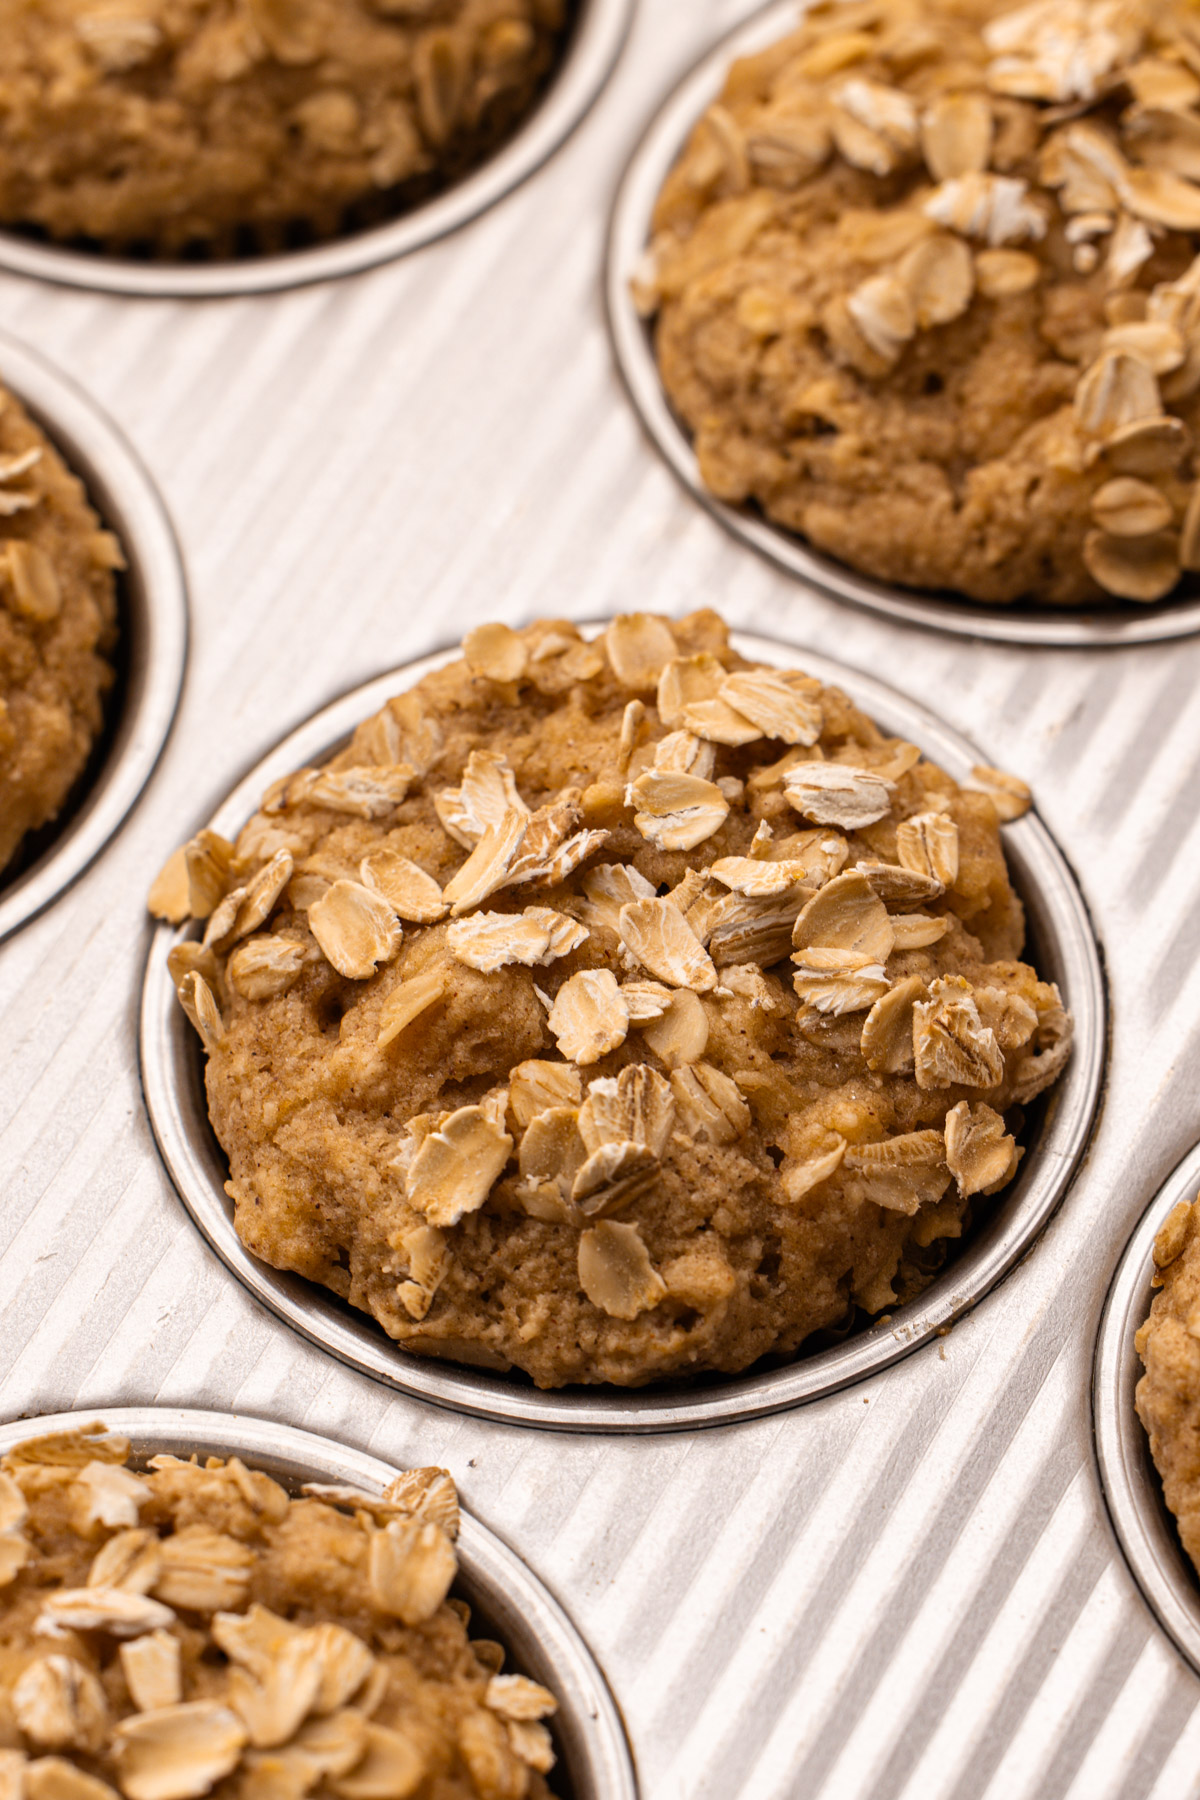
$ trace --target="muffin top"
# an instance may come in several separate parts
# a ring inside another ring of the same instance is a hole
[[[309,1486],[300,1499],[237,1459],[155,1456],[138,1472],[129,1466],[130,1442],[96,1427],[29,1440],[0,1459],[0,1788],[31,1800],[172,1800],[205,1793],[219,1800],[363,1800],[390,1795],[422,1800],[546,1800],[554,1752],[543,1720],[557,1709],[549,1691],[520,1674],[504,1674],[501,1645],[468,1637],[470,1608],[447,1594],[456,1574],[457,1498],[448,1472],[433,1467],[399,1474],[380,1498],[344,1488]]]
[[[283,248],[292,227],[320,237],[395,213],[471,167],[508,135],[533,103],[549,70],[566,18],[564,0],[8,0],[0,43],[0,220],[64,239],[85,238],[111,250],[148,245],[164,255],[203,245],[216,254]]]
[[[698,122],[657,201],[652,242],[634,291],[642,310],[657,317],[656,349],[667,394],[693,436],[704,482],[724,501],[753,504],[818,548],[878,580],[995,602],[1161,601],[1200,563],[1200,512],[1193,449],[1200,399],[1200,22],[1185,0],[1041,0],[1013,11],[964,0],[850,0],[814,6],[788,37],[731,67],[722,95]]]
[[[1136,1388],[1137,1412],[1149,1435],[1152,1456],[1163,1482],[1166,1501],[1177,1522],[1180,1538],[1195,1567],[1200,1571],[1200,1201],[1194,1204],[1182,1202],[1174,1208],[1156,1237],[1153,1251],[1155,1299],[1134,1341],[1146,1369]]]
[[[109,656],[116,639],[115,570],[125,566],[120,547],[90,508],[83,488],[45,436],[13,398],[0,387],[0,872],[11,862],[26,834],[55,818],[83,769],[103,721],[102,700],[114,677]]]
[[[968,791],[814,678],[746,663],[713,612],[674,621],[641,613],[618,618],[595,643],[561,620],[473,631],[462,655],[364,722],[334,761],[278,782],[233,845],[205,831],[169,861],[150,898],[161,916],[205,919],[204,937],[170,953],[181,1000],[205,1042],[210,1117],[228,1157],[238,1233],[258,1257],[317,1279],[376,1318],[407,1349],[530,1374],[543,1387],[739,1368],[920,1291],[966,1223],[973,1196],[1002,1188],[1017,1170],[1019,1110],[1055,1077],[1069,1054],[1070,1024],[1056,989],[1020,960],[1024,914],[1006,873],[998,819],[1021,811],[1020,782],[981,770],[987,791]]]

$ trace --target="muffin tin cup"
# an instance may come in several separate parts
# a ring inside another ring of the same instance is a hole
[[[543,1683],[557,1695],[561,1709],[549,1723],[560,1760],[553,1779],[564,1800],[637,1800],[638,1789],[628,1742],[616,1703],[588,1648],[560,1606],[516,1552],[464,1510],[457,1545],[459,1572],[453,1591],[471,1604],[475,1624],[506,1646],[512,1668]],[[0,1427],[0,1455],[29,1438],[52,1432],[74,1429],[97,1420],[132,1441],[134,1462],[143,1466],[155,1454],[235,1456],[266,1472],[295,1494],[308,1481],[352,1486],[366,1492],[380,1492],[397,1471],[375,1457],[274,1421],[190,1409],[116,1407],[22,1419]]]
[[[441,194],[386,223],[353,232],[309,248],[232,260],[154,262],[85,252],[0,229],[0,269],[68,286],[146,298],[205,298],[268,293],[359,273],[400,257],[453,232],[495,204],[548,160],[586,115],[608,79],[627,34],[634,0],[582,0],[578,17],[540,100],[514,134],[486,161]]]
[[[732,60],[759,52],[798,25],[796,0],[776,0],[718,42],[673,90],[645,132],[621,180],[610,220],[605,281],[610,333],[618,367],[645,430],[681,484],[734,536],[811,588],[896,621],[999,643],[1064,647],[1118,647],[1178,638],[1200,632],[1200,597],[1150,605],[1116,602],[1106,610],[986,605],[882,583],[817,550],[755,509],[729,505],[716,498],[703,483],[688,430],[669,404],[657,367],[650,324],[637,314],[630,287],[650,240],[652,215],[657,196],[698,118],[719,95]]]
[[[1135,1410],[1135,1390],[1144,1368],[1133,1342],[1152,1305],[1153,1241],[1171,1211],[1181,1201],[1193,1202],[1200,1191],[1200,1145],[1183,1160],[1148,1207],[1122,1255],[1105,1304],[1096,1347],[1093,1376],[1093,1413],[1096,1451],[1101,1483],[1115,1532],[1134,1577],[1157,1620],[1195,1670],[1200,1674],[1200,1584],[1180,1541],[1151,1456],[1149,1438]]]
[[[61,824],[47,826],[48,847],[27,867],[7,879],[0,872],[0,941],[37,914],[86,869],[133,807],[158,760],[174,718],[186,662],[188,623],[185,576],[175,535],[159,495],[133,448],[95,403],[39,355],[0,332],[0,378],[48,436],[84,487],[103,524],[119,536],[129,567],[117,580],[119,639],[115,654],[119,680],[105,702],[105,726],[94,758],[64,807]]]
[[[489,1419],[586,1432],[656,1432],[738,1422],[787,1408],[875,1374],[949,1326],[1006,1275],[1035,1239],[1064,1196],[1089,1137],[1101,1089],[1106,1056],[1106,1004],[1100,957],[1084,901],[1062,854],[1040,820],[1031,813],[1003,832],[1010,873],[1026,907],[1030,947],[1043,975],[1058,982],[1077,1026],[1073,1055],[1040,1114],[1018,1178],[954,1262],[918,1299],[844,1342],[779,1367],[735,1377],[700,1377],[638,1390],[580,1387],[542,1393],[522,1376],[500,1375],[404,1352],[372,1321],[311,1282],[263,1263],[242,1247],[224,1189],[228,1164],[208,1121],[200,1041],[179,1006],[167,965],[168,954],[184,933],[164,924],[154,931],[146,969],[141,1016],[141,1072],[147,1106],[161,1153],[184,1203],[212,1248],[257,1298],[304,1336],[358,1370],[425,1400]],[[297,729],[244,778],[209,823],[233,839],[271,782],[335,754],[363,718],[459,654],[454,648],[390,672],[340,698]],[[796,667],[842,688],[886,730],[915,743],[957,779],[967,779],[980,754],[967,741],[896,691],[837,662],[749,634],[732,634],[739,652],[762,663]]]

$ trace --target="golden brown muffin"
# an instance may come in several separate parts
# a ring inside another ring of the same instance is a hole
[[[519,1674],[502,1674],[502,1647],[468,1637],[469,1607],[447,1596],[456,1571],[457,1498],[447,1471],[431,1468],[398,1475],[379,1499],[344,1488],[310,1487],[300,1499],[237,1459],[153,1457],[144,1473],[129,1468],[130,1443],[97,1427],[30,1440],[0,1459],[0,1784],[29,1800],[171,1800],[205,1793],[222,1800],[548,1800],[553,1748],[542,1722],[557,1706],[547,1689]]]
[[[0,220],[64,239],[88,238],[111,250],[147,244],[166,256],[202,245],[219,254],[281,247],[294,227],[320,237],[395,213],[472,168],[509,135],[534,104],[552,65],[566,21],[565,0],[9,0],[0,42]]]
[[[1155,1298],[1134,1342],[1146,1368],[1136,1390],[1137,1412],[1149,1435],[1153,1459],[1163,1482],[1166,1503],[1176,1519],[1181,1539],[1194,1565],[1200,1570],[1200,1231],[1200,1203],[1176,1205],[1156,1237],[1153,1254]]]
[[[40,430],[11,396],[0,389],[0,872],[11,862],[26,834],[55,819],[84,768],[103,721],[103,698],[115,678],[110,656],[116,642],[115,570],[125,565],[116,539],[101,527],[81,485]]]
[[[1020,960],[1024,914],[1007,876],[997,821],[1023,805],[993,772],[990,792],[965,791],[910,744],[885,736],[834,687],[746,664],[713,612],[676,621],[630,614],[593,645],[562,621],[479,628],[456,660],[364,722],[340,757],[278,783],[233,845],[204,832],[169,862],[150,899],[163,916],[206,918],[204,942],[178,945],[170,961],[182,1002],[205,1040],[210,1117],[229,1158],[237,1229],[255,1255],[320,1281],[375,1316],[406,1349],[529,1373],[538,1384],[643,1382],[703,1370],[732,1371],[920,1291],[965,1223],[973,1196],[1002,1188],[1017,1168],[1014,1122],[1066,1062],[1071,1028],[1056,989]]]
[[[1193,449],[1200,393],[1200,18],[1183,0],[1041,0],[1015,11],[943,0],[853,0],[815,6],[789,37],[732,67],[720,99],[699,121],[656,203],[653,240],[634,295],[656,322],[657,357],[669,398],[693,435],[704,482],[723,501],[752,504],[820,550],[879,580],[989,602],[1095,603],[1108,597],[1160,601],[1200,562],[1200,512]]]

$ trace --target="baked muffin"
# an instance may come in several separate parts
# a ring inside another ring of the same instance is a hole
[[[56,818],[84,769],[103,722],[103,700],[115,677],[111,657],[116,639],[115,571],[125,565],[117,540],[102,528],[79,481],[13,397],[0,388],[0,872],[13,861],[26,835]]]
[[[811,7],[796,30],[762,53],[733,64],[720,99],[698,122],[656,202],[653,237],[634,295],[655,326],[657,358],[668,397],[693,437],[704,483],[724,502],[752,504],[821,551],[878,580],[990,603],[1039,602],[1057,606],[1165,599],[1200,562],[1200,517],[1193,438],[1200,419],[1200,48],[1195,9],[1180,0],[1038,0],[1015,11],[967,0],[853,0]]]
[[[380,1499],[343,1488],[309,1486],[299,1499],[237,1459],[154,1457],[140,1472],[129,1466],[130,1442],[96,1427],[32,1439],[0,1459],[0,1784],[29,1800],[171,1800],[207,1793],[219,1800],[361,1800],[547,1800],[554,1752],[543,1720],[557,1709],[553,1695],[521,1674],[504,1674],[501,1645],[468,1637],[469,1607],[447,1595],[456,1574],[457,1498],[449,1473],[433,1467],[399,1474]]]
[[[1136,1389],[1137,1412],[1149,1436],[1153,1461],[1161,1476],[1167,1505],[1175,1517],[1183,1546],[1200,1572],[1200,1213],[1200,1201],[1193,1205],[1183,1202],[1175,1207],[1157,1235],[1153,1250],[1155,1294],[1149,1316],[1137,1333],[1135,1344],[1146,1369]]]
[[[566,29],[566,0],[9,0],[0,45],[0,223],[39,229],[55,239],[89,239],[110,250],[149,247],[166,257],[206,247],[213,255],[284,247],[297,232],[318,237],[390,216],[465,173],[494,150],[535,104]]]
[[[593,644],[563,621],[479,628],[455,660],[363,722],[340,756],[276,784],[233,845],[205,831],[168,862],[150,898],[160,916],[204,918],[204,934],[170,953],[181,1001],[205,1041],[210,1119],[228,1157],[237,1231],[256,1256],[319,1281],[374,1316],[405,1349],[528,1374],[542,1387],[736,1370],[919,1293],[979,1202],[1014,1176],[1020,1111],[1059,1073],[1069,1052],[1070,1022],[1055,988],[1020,959],[1024,914],[1007,876],[998,825],[1024,805],[1014,780],[984,771],[989,791],[965,791],[910,744],[885,736],[834,687],[745,662],[713,612],[675,622],[642,613],[620,618]]]

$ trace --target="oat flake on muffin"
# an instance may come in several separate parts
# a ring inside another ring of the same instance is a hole
[[[115,570],[125,566],[120,547],[89,506],[82,486],[44,435],[13,398],[0,387],[0,873],[11,863],[26,836],[56,818],[83,770],[103,722],[103,699],[115,676],[110,658],[116,639]]]
[[[1024,913],[1007,877],[998,825],[1029,805],[1023,784],[990,769],[967,791],[905,742],[884,736],[836,687],[743,660],[713,612],[677,620],[629,614],[590,643],[565,621],[479,627],[456,659],[363,723],[340,756],[278,782],[233,845],[204,831],[168,862],[150,897],[160,917],[205,919],[204,940],[180,942],[169,958],[181,1001],[205,1043],[210,1118],[228,1156],[237,1230],[254,1254],[319,1281],[375,1316],[406,1349],[528,1373],[545,1388],[572,1382],[642,1383],[670,1374],[737,1369],[921,1291],[978,1203],[1017,1171],[1019,1110],[1055,1078],[1069,1055],[1070,1022],[1056,989],[1020,960]]]
[[[204,246],[213,254],[284,248],[293,227],[322,239],[355,222],[347,210],[365,206],[368,223],[423,198],[488,156],[536,103],[567,22],[564,0],[7,0],[0,44],[0,220],[64,239],[88,238],[111,250],[147,245],[166,255]]]
[[[432,1467],[399,1474],[380,1496],[313,1484],[298,1498],[238,1458],[154,1456],[142,1472],[129,1466],[130,1442],[97,1426],[30,1439],[0,1459],[0,1792],[22,1800],[175,1800],[206,1794],[222,1800],[550,1800],[545,1780],[556,1758],[543,1720],[557,1710],[553,1694],[521,1674],[504,1674],[501,1645],[468,1637],[469,1607],[447,1595],[457,1570],[458,1497],[448,1472]]]
[[[1015,10],[964,0],[850,0],[814,6],[787,38],[731,67],[722,95],[697,124],[657,201],[653,236],[634,296],[655,327],[658,361],[669,398],[693,435],[703,480],[723,501],[752,504],[823,551],[882,581],[950,592],[984,602],[1094,603],[1107,597],[1159,601],[1200,565],[1200,496],[1193,454],[1200,395],[1200,17],[1184,0],[1039,0]]]

